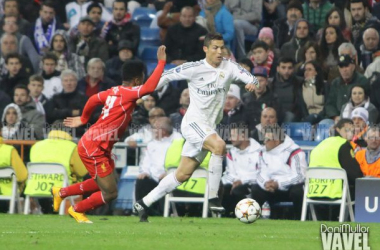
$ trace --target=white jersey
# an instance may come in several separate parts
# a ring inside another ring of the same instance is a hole
[[[218,67],[213,67],[204,59],[199,61],[186,63],[163,73],[157,88],[155,89],[159,89],[164,85],[172,81],[182,80],[186,80],[188,84],[190,96],[190,105],[182,121],[182,127],[193,122],[203,123],[213,128],[221,121],[223,114],[222,112],[227,94],[231,83],[240,81],[246,84],[252,83],[258,86],[258,82],[256,78],[238,64],[229,60],[224,59]]]

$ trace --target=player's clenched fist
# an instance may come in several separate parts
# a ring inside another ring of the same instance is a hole
[[[166,46],[163,45],[159,47],[157,51],[157,56],[158,60],[161,60],[166,61],[166,54],[165,49],[166,51]]]

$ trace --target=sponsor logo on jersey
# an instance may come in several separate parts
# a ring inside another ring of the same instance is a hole
[[[178,73],[181,71],[181,67],[178,67],[174,70]]]

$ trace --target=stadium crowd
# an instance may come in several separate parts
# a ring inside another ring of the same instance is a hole
[[[160,29],[156,39],[166,46],[168,66],[173,67],[204,58],[203,40],[208,31],[221,33],[226,44],[223,56],[234,61],[257,77],[260,85],[253,93],[247,93],[241,83],[232,84],[227,96],[223,118],[218,128],[221,137],[232,145],[226,157],[220,192],[228,217],[232,213],[237,202],[248,195],[262,204],[288,200],[294,203],[296,218],[300,218],[306,169],[309,164],[307,157],[291,134],[279,134],[274,131],[284,124],[299,122],[309,123],[313,129],[324,126],[333,138],[339,137],[337,151],[331,150],[331,158],[339,156],[338,165],[346,169],[351,188],[355,185],[354,179],[365,176],[380,177],[380,136],[376,126],[379,121],[380,101],[380,1],[374,0],[150,0],[59,1],[0,0],[0,116],[1,120],[0,147],[0,166],[12,165],[16,171],[17,179],[23,189],[27,177],[25,163],[33,162],[34,154],[47,154],[26,147],[22,161],[20,157],[20,145],[11,150],[11,157],[3,157],[4,143],[12,144],[12,140],[45,140],[54,138],[48,131],[65,130],[61,122],[68,116],[80,116],[89,97],[121,83],[121,70],[123,63],[129,60],[139,60],[146,63],[146,77],[150,75],[152,61],[142,53],[146,45],[141,42],[142,28],[134,18],[134,11],[142,7],[151,9],[156,13],[150,25],[150,29]],[[139,100],[139,104],[133,114],[130,128],[120,140],[132,149],[141,144],[148,145],[140,154],[140,171],[136,185],[136,199],[143,198],[165,175],[169,146],[181,138],[180,124],[191,102],[186,82],[181,81],[172,83]],[[65,141],[81,137],[87,127],[54,137]],[[326,149],[310,154],[310,166],[318,166],[324,163],[317,161]],[[97,107],[88,125],[95,123],[102,111],[102,107]],[[83,170],[68,169],[75,178],[83,178]],[[162,207],[157,206],[152,213],[162,213]],[[2,206],[1,211],[7,211],[7,206]],[[321,197],[333,198],[327,193]],[[326,146],[321,143],[316,148]]]

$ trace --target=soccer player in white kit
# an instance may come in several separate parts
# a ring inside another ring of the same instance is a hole
[[[248,91],[253,92],[258,83],[256,78],[238,64],[222,57],[222,51],[224,47],[224,43],[222,35],[216,33],[206,35],[203,49],[206,54],[206,58],[196,62],[185,63],[162,74],[160,81],[156,89],[159,89],[169,82],[179,80],[187,80],[190,94],[190,105],[182,121],[181,128],[182,134],[186,141],[183,148],[181,160],[176,172],[168,175],[158,183],[160,184],[141,200],[137,201],[134,206],[139,214],[140,222],[148,222],[147,208],[155,202],[190,178],[192,174],[206,156],[209,150],[212,154],[209,163],[209,174],[208,178],[209,194],[209,206],[211,211],[221,213],[225,212],[218,197],[218,191],[222,173],[222,164],[223,158],[226,152],[226,145],[223,139],[219,136],[215,130],[216,125],[220,122],[223,116],[223,109],[226,97],[231,83],[238,81],[244,82]]]

